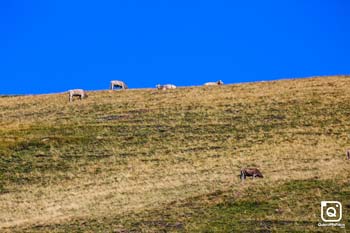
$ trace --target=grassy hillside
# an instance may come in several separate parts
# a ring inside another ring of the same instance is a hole
[[[209,87],[193,87],[164,91],[150,89],[92,92],[87,100],[68,103],[68,95],[64,94],[0,98],[0,231],[15,232],[216,232],[259,231],[263,232],[304,231],[345,231],[346,229],[317,227],[320,220],[320,200],[337,200],[343,203],[343,221],[350,228],[350,161],[345,160],[345,151],[350,145],[350,77],[339,76]],[[240,167],[257,166],[266,178],[241,182],[238,178]]]

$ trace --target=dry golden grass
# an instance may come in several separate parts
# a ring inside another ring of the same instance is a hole
[[[68,96],[64,94],[0,98],[0,229],[4,231],[115,231],[119,229],[149,232],[165,231],[177,231],[200,232],[204,229],[214,232],[235,230],[248,231],[265,229],[260,226],[245,229],[233,223],[244,219],[258,222],[293,221],[291,226],[278,223],[269,224],[268,231],[302,231],[298,223],[305,221],[311,222],[304,228],[312,232],[322,230],[313,223],[319,221],[319,203],[324,197],[337,198],[344,203],[345,213],[350,211],[350,191],[345,184],[349,184],[350,172],[349,161],[345,161],[345,149],[349,147],[350,113],[350,78],[345,76],[328,77],[232,85],[217,87],[191,87],[165,91],[150,89],[91,92],[87,100],[68,103]],[[240,167],[258,166],[266,178],[241,183],[238,178]],[[278,211],[244,215],[235,212],[249,210],[245,203],[251,200],[267,204],[260,207]],[[213,220],[218,213],[243,219],[232,219],[233,225],[217,224]],[[143,223],[165,216],[179,225],[149,224]],[[220,203],[226,203],[233,198],[240,206],[228,210],[220,207]],[[335,184],[331,194],[323,187],[331,181]]]

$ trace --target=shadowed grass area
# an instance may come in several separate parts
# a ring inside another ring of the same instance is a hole
[[[284,183],[271,189],[264,188],[258,189],[253,188],[245,193],[245,197],[225,198],[215,205],[209,207],[203,211],[206,214],[201,214],[188,221],[190,223],[187,230],[191,232],[217,232],[244,231],[250,232],[255,231],[262,231],[273,232],[277,231],[296,232],[304,231],[319,232],[323,230],[327,232],[332,231],[332,228],[323,229],[317,226],[320,221],[320,205],[319,200],[338,200],[344,203],[344,216],[350,212],[350,203],[348,198],[350,197],[350,189],[347,184],[337,184],[329,180],[296,180],[296,181]],[[291,215],[298,216],[298,218],[291,221],[289,217]],[[334,231],[338,233],[340,229],[335,228]],[[347,217],[346,224],[350,223]]]
[[[0,229],[4,231],[31,232],[166,232],[228,232],[247,231],[270,232],[331,231],[332,228],[321,228],[316,225],[320,220],[320,202],[325,199],[342,201],[345,212],[349,212],[350,195],[348,186],[350,178],[349,162],[345,160],[345,151],[349,146],[350,117],[350,79],[346,76],[329,77],[231,85],[216,87],[189,87],[166,91],[150,89],[90,92],[87,100],[68,103],[66,94],[0,98]],[[266,178],[240,183],[238,175],[241,167],[258,166]],[[349,217],[342,221],[348,225]]]

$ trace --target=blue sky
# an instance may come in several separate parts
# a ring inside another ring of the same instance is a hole
[[[350,74],[350,2],[345,0],[286,0],[244,1],[222,0],[209,1],[191,0],[103,0],[99,1],[75,0],[13,0],[0,2],[0,94],[30,94],[59,92],[74,88],[83,88],[89,90],[107,89],[111,80],[124,80],[130,88],[154,87],[158,83],[172,83],[179,86],[201,85],[205,82],[221,79],[226,83],[234,83],[320,75]]]

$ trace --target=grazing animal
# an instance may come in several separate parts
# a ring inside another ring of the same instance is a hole
[[[347,150],[346,152],[346,156],[347,160],[350,160],[350,150]]]
[[[256,168],[243,168],[245,169],[241,169],[240,174],[240,176],[241,180],[245,180],[247,176],[248,177],[252,177],[253,180],[256,176],[257,177],[263,178],[263,176],[261,172]]]
[[[72,89],[74,90],[69,90],[69,102],[72,102],[73,101],[73,97],[76,96],[78,96],[80,99],[81,100],[88,97],[87,93],[82,89]]]
[[[211,86],[218,85],[219,86],[225,84],[220,80],[216,81],[218,82],[208,82],[203,85],[206,86]]]
[[[156,87],[158,90],[163,90],[172,89],[176,89],[176,86],[172,84],[167,84],[163,85],[157,84]]]
[[[112,81],[111,81],[110,85],[110,89],[113,90],[114,90],[114,87],[120,87],[121,89],[125,89],[129,88],[127,86],[123,81],[114,80]]]

